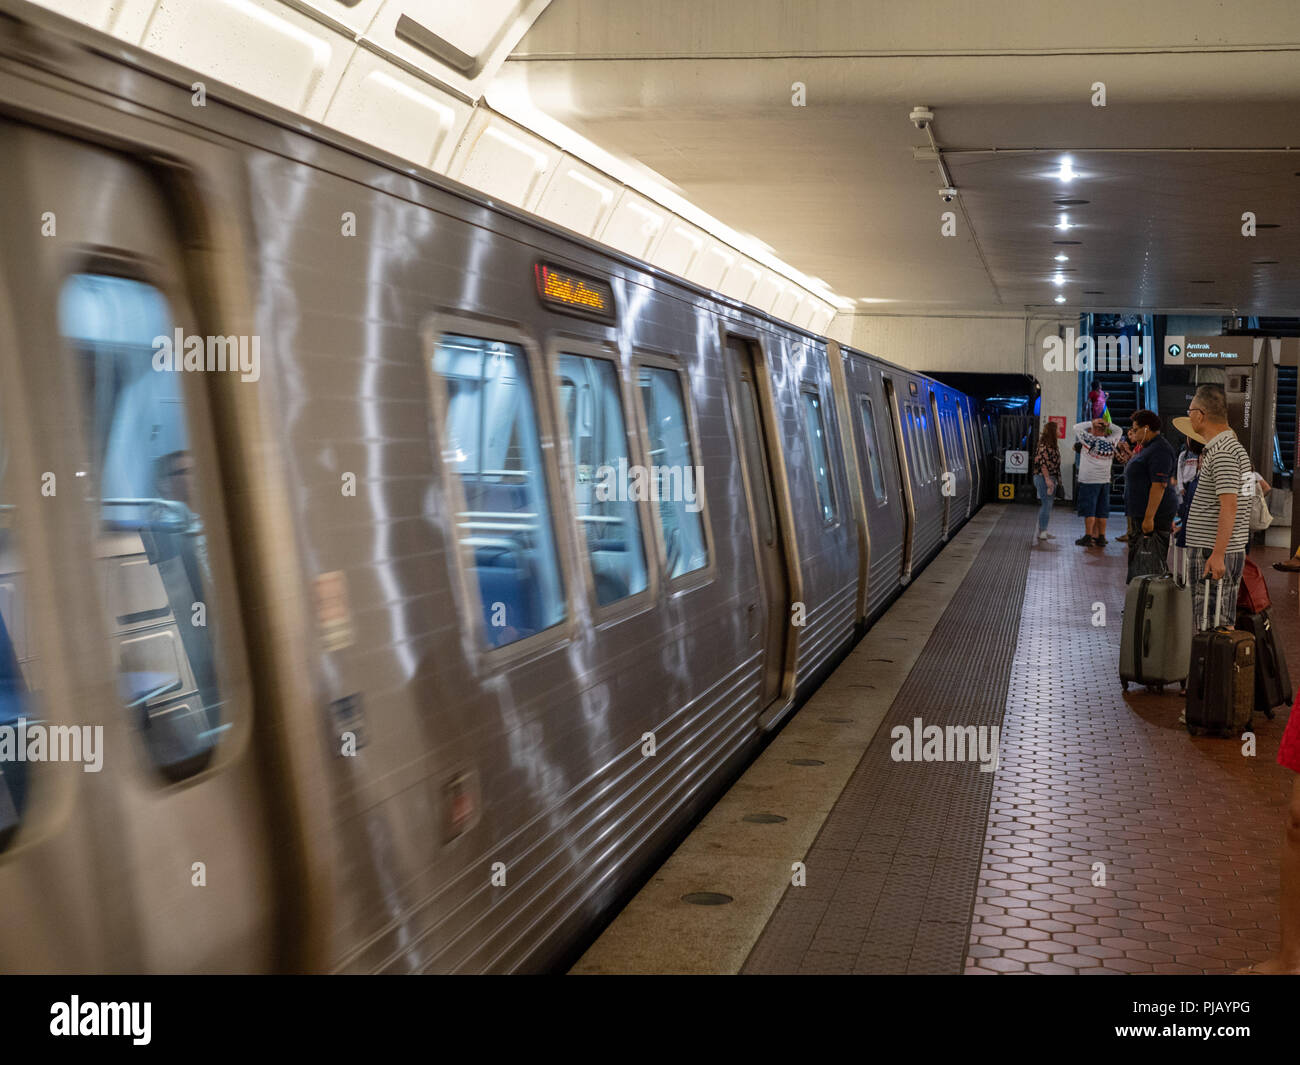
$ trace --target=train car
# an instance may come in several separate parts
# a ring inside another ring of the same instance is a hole
[[[544,969],[566,956],[625,896],[981,501],[969,400],[929,378],[830,342],[582,239],[235,91],[209,86],[205,108],[192,107],[187,71],[52,15],[4,3],[0,26],[0,216],[6,236],[0,274],[0,732],[26,754],[0,763],[0,969],[7,971],[512,971]]]

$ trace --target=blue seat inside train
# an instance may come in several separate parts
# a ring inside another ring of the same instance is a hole
[[[472,573],[477,581],[484,615],[485,633],[494,647],[540,630],[540,611],[535,582],[532,576],[531,552],[519,546],[503,546],[476,547]],[[494,607],[499,602],[505,607],[505,625],[494,625]]]

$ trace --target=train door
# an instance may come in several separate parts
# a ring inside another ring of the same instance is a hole
[[[726,345],[742,471],[748,500],[764,601],[762,605],[765,659],[760,707],[764,710],[781,701],[786,687],[786,668],[791,601],[788,558],[780,509],[781,496],[775,478],[773,434],[762,403],[759,386],[761,362],[751,341],[728,333]]]
[[[882,404],[882,394],[877,387],[878,376],[870,360],[856,353],[850,353],[847,365],[850,403],[849,424],[853,430],[863,501],[871,539],[870,571],[867,590],[870,601],[878,603],[877,586],[892,590],[901,575],[901,562],[907,529],[907,506],[901,483],[895,479],[900,467],[896,456],[889,412]]]
[[[974,439],[965,400],[960,400],[957,405],[962,441],[967,457],[969,480],[969,489],[967,509],[968,517],[974,512],[977,500],[982,499],[982,481],[983,477],[982,464]]]
[[[929,389],[929,405],[932,421],[934,439],[937,443],[939,463],[939,482],[942,538],[947,539],[953,524],[951,506],[955,485],[955,458],[942,430],[943,422],[940,416],[940,409],[934,389]]]
[[[5,122],[0,125],[0,215],[10,264],[23,264],[0,278],[0,304],[9,304],[11,335],[2,339],[7,411],[20,403],[25,465],[9,472],[24,482],[39,476],[46,496],[17,525],[17,537],[46,591],[25,613],[27,717],[52,721],[82,742],[62,748],[76,766],[35,763],[26,766],[28,813],[0,861],[0,951],[9,969],[89,971],[256,971],[275,966],[278,937],[263,759],[253,747],[251,679],[236,587],[235,552],[221,475],[234,440],[216,441],[210,404],[215,333],[229,362],[251,369],[250,339],[196,315],[198,290],[180,242],[176,190],[151,163],[65,135]],[[92,747],[101,763],[88,772]]]
[[[901,580],[906,584],[911,578],[916,517],[916,502],[909,461],[904,442],[903,414],[893,379],[883,374],[882,379],[893,437],[893,447],[898,480],[904,503],[904,518],[903,547],[900,565]]]

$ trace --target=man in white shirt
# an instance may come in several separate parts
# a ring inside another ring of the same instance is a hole
[[[1081,445],[1077,492],[1078,513],[1085,518],[1085,535],[1076,541],[1077,545],[1086,547],[1103,546],[1108,542],[1105,535],[1109,506],[1111,467],[1117,445],[1123,437],[1122,430],[1116,425],[1099,418],[1076,424],[1073,430],[1074,437]]]

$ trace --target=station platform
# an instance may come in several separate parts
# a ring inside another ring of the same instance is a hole
[[[1278,947],[1279,856],[1293,775],[1274,761],[1290,708],[1255,715],[1256,755],[1245,756],[1240,741],[1191,737],[1178,719],[1185,702],[1173,684],[1165,694],[1121,686],[1117,675],[1127,549],[1119,542],[1088,550],[1074,545],[1083,524],[1069,509],[1057,508],[1048,541],[1033,541],[1035,507],[988,505],[954,537],[573,967],[572,973],[1228,973],[1269,956]],[[1300,620],[1296,577],[1270,568],[1288,555],[1282,548],[1253,548],[1251,554],[1266,575],[1282,644],[1300,680]],[[947,747],[947,760],[925,760],[924,728],[935,726],[997,741],[996,769],[975,743]]]

